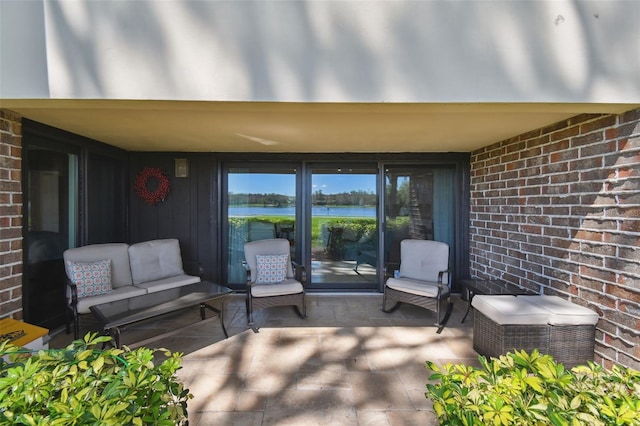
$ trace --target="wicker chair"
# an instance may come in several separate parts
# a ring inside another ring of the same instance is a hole
[[[244,245],[245,259],[247,270],[247,282],[246,305],[248,324],[253,325],[253,312],[267,307],[292,305],[297,315],[302,319],[306,318],[305,287],[306,274],[303,267],[294,264],[290,258],[290,242],[286,239],[279,238],[277,239],[267,239],[249,242]]]
[[[427,240],[406,239],[401,242],[400,249],[401,262],[398,277],[389,277],[385,283],[382,312],[390,313],[396,311],[402,302],[416,305],[434,311],[436,316],[437,333],[441,332],[449,318],[453,305],[450,300],[450,286],[451,274],[448,268],[449,256],[449,246],[445,243]],[[441,306],[442,302],[447,303],[446,312],[441,320]],[[395,300],[396,304],[388,310],[386,302],[390,300]]]

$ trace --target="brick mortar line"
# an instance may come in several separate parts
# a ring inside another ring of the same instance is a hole
[[[537,255],[550,259],[554,259],[561,260],[569,265],[576,266],[585,266],[599,272],[614,273],[617,275],[623,275],[632,278],[636,278],[640,279],[640,274],[627,271],[622,272],[617,269],[612,269],[600,266],[588,264],[569,259],[552,257],[547,255]],[[543,268],[543,272],[539,273],[532,271],[527,271],[527,272],[543,278],[556,280],[565,283],[570,286],[575,286],[577,285],[569,281],[559,280],[555,276],[550,276],[544,273],[544,269],[554,269],[552,265],[541,264],[531,260],[527,260],[528,263],[541,266]],[[595,277],[586,274],[567,271],[567,274],[588,278],[601,283],[621,286],[617,282],[611,281],[604,281]],[[503,260],[495,259],[491,259],[485,256],[475,255],[481,259],[485,259],[497,265],[516,267],[515,265],[508,263]],[[483,265],[485,264],[477,260],[476,261],[477,264]],[[511,256],[505,256],[511,259],[516,259]],[[505,255],[495,253],[504,258]],[[520,263],[524,260],[518,259],[517,262]],[[598,293],[608,294],[604,292],[600,292]]]
[[[498,188],[491,188],[494,190],[511,188],[507,185],[514,182],[529,181],[535,179],[551,178],[563,176],[569,173],[580,173],[599,172],[603,170],[603,166],[590,169],[583,169],[579,172],[575,171],[565,171],[536,175],[536,176],[505,178],[497,174],[494,180],[471,183],[472,187],[477,185],[486,184],[492,184],[499,183],[505,185]],[[581,183],[612,183],[621,181],[638,180],[640,176],[628,176],[624,177],[610,177],[599,179],[582,179],[559,182],[550,182],[549,185],[553,185],[560,186]],[[640,166],[640,162],[635,163],[628,163],[623,166],[607,169],[607,170],[619,172],[622,169],[628,169]],[[509,174],[513,171],[503,172],[500,174]],[[537,184],[533,186],[540,186],[543,184]],[[472,188],[472,191],[478,189]]]
[[[621,333],[630,332],[626,334],[629,334],[633,340],[634,335],[633,330],[625,327],[621,327],[617,324],[609,319],[603,317],[599,319],[602,323],[606,323],[605,327],[608,326],[612,326],[616,329],[612,332],[602,328],[597,329],[603,334],[616,339],[620,341],[626,345],[631,346],[631,350],[635,347],[636,343],[628,339],[623,337]],[[619,351],[624,353],[632,357],[632,353],[626,348],[624,349],[618,349]],[[603,313],[609,312],[612,310],[605,309],[601,306],[596,305],[592,304],[592,305],[601,309]],[[639,337],[636,333],[636,337]],[[602,339],[601,342],[605,342]],[[614,348],[613,346],[610,347]]]
[[[618,228],[613,229],[609,228],[594,228],[586,226],[577,227],[569,225],[565,225],[541,224],[532,222],[514,221],[502,222],[505,225],[522,227],[523,226],[538,226],[545,230],[553,230],[560,229],[565,230],[570,233],[572,231],[584,231],[604,234],[633,236],[640,236],[640,232],[636,231],[625,231]],[[640,218],[637,219],[608,217],[601,222],[610,222],[618,225],[627,221],[632,220],[639,221]],[[478,229],[487,229],[491,231],[504,232],[512,234],[520,234],[524,232],[521,229],[515,230],[506,230],[501,228],[487,228],[486,226]],[[495,224],[495,218],[488,218],[488,220],[475,219],[474,222],[485,222],[488,226],[489,222]],[[554,238],[563,238],[556,235],[542,234],[536,234],[535,236]],[[553,219],[569,219],[572,217],[566,216],[547,216]],[[568,236],[563,239],[571,240],[584,241],[582,238]],[[588,220],[595,220],[593,219],[585,219]]]

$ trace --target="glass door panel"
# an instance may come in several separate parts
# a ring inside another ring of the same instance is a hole
[[[243,266],[244,256],[244,243],[251,241],[273,238],[284,238],[290,241],[292,259],[295,260],[296,246],[296,168],[264,168],[258,167],[244,168],[230,167],[227,173],[227,221],[228,225],[227,264],[227,283],[232,284],[246,284],[246,271]]]
[[[385,172],[385,225],[384,258],[385,262],[400,263],[400,243],[404,238],[442,241],[450,245],[450,266],[454,264],[453,259],[455,251],[453,246],[454,242],[455,205],[454,182],[455,170],[450,168],[400,167],[388,167]]]
[[[311,168],[310,227],[310,242],[311,288],[326,289],[373,289],[377,287],[378,241],[377,212],[377,170],[375,166],[358,168],[317,166]]]
[[[65,316],[65,276],[63,258],[63,251],[71,247],[75,247],[77,239],[77,228],[78,193],[77,173],[78,157],[74,154],[30,147],[28,151],[27,174],[28,195],[27,218],[28,244],[27,251],[25,306],[25,319],[34,324],[52,329],[64,324]]]

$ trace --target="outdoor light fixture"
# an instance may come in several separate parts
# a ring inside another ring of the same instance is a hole
[[[180,178],[184,178],[188,177],[189,171],[188,160],[185,158],[176,158],[175,161],[175,177]]]

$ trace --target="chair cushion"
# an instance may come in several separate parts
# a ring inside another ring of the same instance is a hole
[[[256,258],[257,270],[256,283],[259,284],[278,283],[285,280],[287,271],[287,267],[289,260],[289,254],[280,254],[278,255],[257,255]]]
[[[439,272],[448,270],[449,254],[449,246],[445,243],[436,241],[407,239],[401,242],[401,254],[400,277],[413,279],[430,282],[437,282]],[[443,276],[443,283],[448,283],[448,277]]]
[[[268,239],[249,242],[244,245],[245,258],[248,266],[251,272],[251,282],[255,282],[257,277],[257,255],[267,255],[290,254],[290,245],[288,240],[284,239]],[[293,268],[291,262],[288,261],[286,278],[290,278],[294,277]]]
[[[278,296],[301,293],[303,292],[303,288],[302,284],[294,279],[289,278],[282,282],[275,284],[256,284],[251,287],[251,293],[253,297],[261,297]]]
[[[494,322],[501,325],[520,325],[547,324],[548,312],[541,308],[525,301],[526,296],[500,295],[475,295],[472,300],[472,306],[488,318]]]
[[[146,289],[149,294],[155,292],[183,286],[190,284],[196,283],[201,281],[200,277],[183,274],[180,275],[164,278],[163,279],[136,284],[136,287]]]
[[[105,294],[79,299],[77,305],[78,313],[82,314],[86,314],[90,312],[90,306],[116,301],[146,294],[146,290],[131,285],[115,289],[110,292]]]
[[[78,298],[94,296],[107,293],[112,290],[111,279],[111,258],[89,263],[66,261],[69,280],[76,285]]]
[[[138,284],[184,274],[182,261],[179,243],[177,239],[160,239],[133,244],[129,248],[129,254],[131,266],[131,272],[134,284]]]
[[[435,282],[422,281],[408,278],[389,278],[385,284],[390,288],[400,291],[421,296],[435,298],[438,294],[438,284]],[[449,291],[447,287],[444,287],[441,295],[446,296]]]
[[[128,245],[124,243],[107,243],[103,244],[95,244],[82,247],[73,248],[66,250],[63,255],[65,262],[65,266],[67,261],[88,263],[106,259],[111,259],[111,280],[112,288],[117,288],[125,286],[131,286],[133,283],[129,259],[128,249]],[[67,269],[67,277],[69,275]]]

